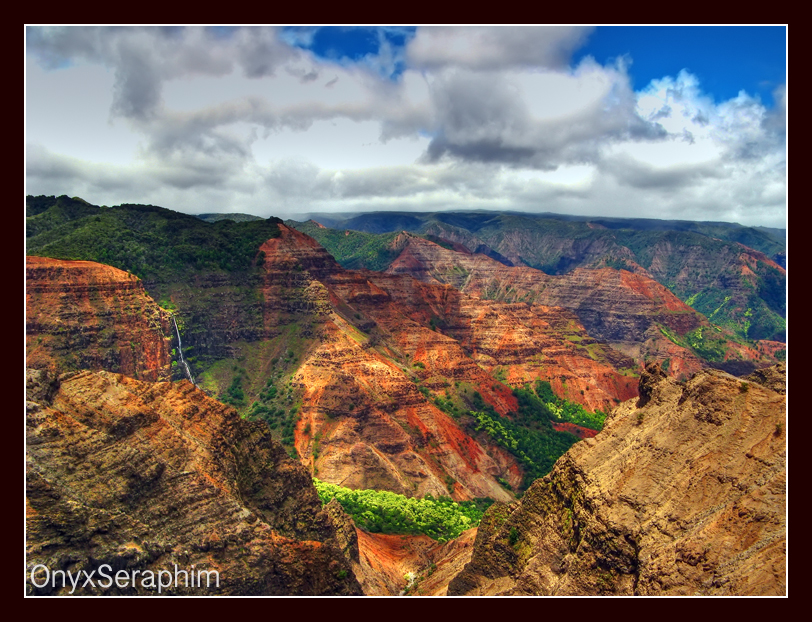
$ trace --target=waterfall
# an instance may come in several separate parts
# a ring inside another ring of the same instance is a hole
[[[178,340],[178,350],[180,357],[180,362],[186,372],[188,378],[193,385],[196,386],[191,374],[188,366],[183,357],[182,350],[182,342],[174,315],[172,315],[173,324],[174,324]]]

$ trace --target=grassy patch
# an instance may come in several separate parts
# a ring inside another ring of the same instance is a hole
[[[422,499],[412,498],[386,491],[364,490],[353,490],[324,482],[314,478],[314,483],[323,504],[328,504],[334,497],[360,528],[375,533],[426,535],[441,542],[458,537],[463,531],[478,526],[485,509],[490,505],[491,500],[480,500],[457,503],[446,497],[435,499],[429,495]]]

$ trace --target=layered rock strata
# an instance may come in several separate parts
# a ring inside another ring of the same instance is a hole
[[[435,405],[431,392],[441,396],[463,384],[477,391],[503,415],[518,408],[509,387],[548,378],[560,394],[598,409],[636,394],[636,381],[618,372],[616,366],[634,366],[632,360],[589,337],[572,312],[537,305],[500,303],[472,298],[447,285],[421,283],[409,276],[344,270],[312,238],[280,224],[280,236],[264,243],[264,312],[266,331],[291,324],[310,339],[289,384],[299,405],[295,444],[302,461],[322,480],[350,487],[382,489],[408,495],[449,495],[458,500],[487,496],[509,502],[513,498],[495,479],[502,477],[515,486],[521,482],[521,471],[512,457],[495,447],[487,447],[467,435],[454,420]]]
[[[700,372],[683,385],[668,379],[658,367],[651,366],[641,378],[640,399],[627,401],[612,413],[600,435],[577,444],[557,462],[551,474],[533,484],[518,504],[491,506],[480,525],[471,562],[449,585],[449,594],[558,595],[785,595],[786,589],[786,397],[774,389],[782,386],[783,365],[743,380],[712,369]]]
[[[402,365],[403,347],[379,321],[386,317],[399,326],[407,319],[388,293],[371,282],[367,274],[343,270],[321,246],[305,235],[280,224],[281,236],[263,244],[265,273],[264,288],[266,328],[307,321],[311,338],[291,381],[300,403],[295,445],[302,460],[320,479],[352,488],[388,490],[409,496],[450,495],[458,500],[489,496],[507,501],[513,498],[495,479],[502,476],[519,484],[521,473],[513,458],[498,452],[496,460],[418,390],[413,373]],[[435,346],[445,358],[457,361],[492,392],[493,379],[462,352],[453,340],[422,327],[426,337],[444,342]],[[513,399],[505,388],[501,389],[502,399]]]
[[[217,585],[212,575],[206,575],[210,585],[202,588],[181,573],[178,583],[163,587],[162,594],[316,595],[361,593],[329,517],[323,510],[307,470],[290,459],[270,437],[265,424],[245,422],[230,408],[205,396],[189,383],[146,383],[117,374],[85,371],[55,377],[42,369],[28,371],[27,438],[26,586],[29,594],[157,594],[156,579],[148,580],[149,573],[198,570],[217,573]],[[82,581],[75,589],[63,585],[60,572],[81,573]],[[107,586],[103,579],[104,566],[109,576],[123,570],[129,580]],[[88,584],[84,579],[95,572],[95,579]]]
[[[458,252],[404,232],[403,250],[386,271],[393,274],[408,274],[427,283],[446,283],[475,298],[562,307],[574,313],[591,337],[604,341],[639,361],[652,358],[660,360],[670,359],[673,364],[668,375],[684,378],[704,367],[703,361],[687,348],[677,345],[667,336],[669,332],[678,337],[699,328],[712,330],[707,319],[683,302],[641,268],[635,272],[610,268],[593,269],[577,268],[567,273],[553,276],[529,267],[510,267],[481,254]],[[769,354],[731,341],[727,343],[726,357],[773,361]]]
[[[169,317],[146,293],[140,280],[133,275],[113,267],[93,262],[60,260],[37,257],[26,257],[26,327],[27,365],[34,368],[107,370],[146,380],[167,379],[170,375],[170,344],[171,326]]]

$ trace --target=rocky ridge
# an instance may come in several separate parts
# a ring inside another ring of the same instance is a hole
[[[69,594],[72,587],[48,583],[44,569],[91,573],[108,564],[108,574],[124,570],[127,574],[192,569],[219,572],[219,585],[202,590],[187,583],[163,589],[169,594],[361,594],[328,514],[324,512],[306,469],[288,458],[282,448],[270,438],[265,424],[242,421],[233,409],[207,397],[189,383],[148,383],[112,373],[84,371],[55,377],[46,370],[29,370],[27,416],[27,553],[26,586],[29,594]],[[138,581],[106,589],[99,583],[78,587],[74,594],[156,594],[155,588]]]
[[[650,366],[641,378],[640,399],[626,401],[610,415],[603,432],[572,447],[545,478],[536,481],[516,505],[496,504],[488,510],[479,528],[471,562],[449,585],[449,594],[556,595],[786,595],[786,404],[784,394],[775,390],[785,384],[785,365],[780,365],[743,380],[715,370],[702,370],[683,385],[668,379],[658,366]]]
[[[538,267],[552,274],[561,275],[578,268],[597,269],[609,266],[621,266],[630,271],[656,279],[701,313],[751,339],[786,340],[784,331],[786,312],[783,302],[786,276],[785,252],[772,257],[741,243],[717,238],[722,232],[702,234],[685,230],[636,230],[633,221],[625,227],[616,222],[610,230],[598,222],[568,223],[554,220],[537,221],[511,216],[496,216],[492,221],[470,229],[435,220],[421,231],[473,249],[485,245],[503,255],[514,265]]]
[[[670,360],[668,373],[675,377],[687,377],[707,365],[693,351],[673,341],[699,329],[706,330],[708,335],[719,337],[706,319],[683,302],[641,268],[633,271],[605,267],[598,269],[577,268],[564,274],[550,275],[530,267],[509,267],[485,255],[458,252],[404,231],[401,254],[389,265],[388,273],[409,275],[428,283],[446,283],[475,298],[562,307],[574,313],[591,337],[604,341],[639,362],[649,359]],[[724,345],[726,359],[742,358],[766,364],[776,361],[769,354],[727,339]]]
[[[261,247],[265,260],[264,310],[267,328],[306,321],[312,335],[291,378],[301,413],[296,428],[296,447],[301,458],[322,480],[354,488],[384,489],[410,496],[451,494],[458,499],[488,496],[509,500],[512,496],[496,482],[496,476],[521,477],[513,459],[499,453],[496,460],[418,390],[413,377],[403,366],[401,346],[376,322],[386,314],[392,315],[395,306],[388,293],[371,282],[366,274],[343,270],[324,249],[309,237],[280,224],[281,235]],[[491,389],[492,379],[457,348],[453,341],[424,328],[447,358],[458,360]],[[399,311],[394,318],[397,324],[405,319]],[[448,477],[455,482],[450,491]]]

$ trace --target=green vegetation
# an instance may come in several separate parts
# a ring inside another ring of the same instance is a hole
[[[77,259],[101,262],[131,272],[140,278],[166,281],[188,277],[192,271],[245,271],[251,269],[261,244],[272,237],[279,237],[278,218],[238,223],[228,220],[208,223],[195,217],[156,206],[127,204],[108,208],[101,208],[64,197],[28,197],[29,213],[35,214],[27,219],[27,254],[64,259]]]
[[[607,414],[599,410],[592,412],[587,411],[580,404],[559,398],[554,393],[549,382],[537,380],[534,388],[535,394],[528,388],[514,390],[514,394],[520,402],[520,408],[539,410],[545,406],[552,417],[549,417],[559,422],[568,422],[597,431],[601,431]]]
[[[554,431],[548,420],[535,420],[528,416],[517,416],[518,423],[499,415],[487,404],[487,410],[471,411],[470,415],[474,417],[476,421],[474,432],[484,431],[499,445],[516,457],[526,472],[521,488],[526,489],[533,481],[549,473],[556,460],[580,439],[570,433]]]
[[[294,441],[294,431],[298,417],[298,407],[294,406],[289,409],[285,409],[284,405],[280,406],[270,404],[266,401],[254,401],[246,413],[246,417],[252,420],[261,419],[265,421],[273,433],[277,431],[281,435],[279,439],[282,444],[289,450],[293,447]],[[318,440],[313,448],[317,455],[318,449]]]
[[[311,221],[301,223],[294,221],[286,221],[286,224],[312,237],[322,245],[336,260],[343,267],[347,269],[355,269],[366,268],[371,270],[384,271],[400,252],[393,248],[392,243],[399,233],[375,234],[349,230],[342,231],[320,227]]]
[[[236,408],[245,419],[265,421],[273,437],[282,443],[290,454],[294,453],[294,430],[298,420],[301,397],[300,391],[291,385],[291,372],[296,369],[296,362],[309,341],[302,338],[295,325],[289,327],[280,335],[270,340],[247,344],[239,343],[238,358],[217,361],[203,372],[201,386],[208,393],[219,396],[220,400]]]
[[[245,405],[245,395],[242,386],[245,370],[241,369],[233,378],[232,382],[225,394],[220,396],[220,401],[233,406],[239,408]]]
[[[720,362],[724,360],[727,349],[728,340],[713,333],[709,336],[707,331],[701,326],[689,332],[684,337],[684,343],[679,345],[686,345],[692,349],[697,355],[706,360],[712,362]]]
[[[552,422],[568,422],[595,430],[601,430],[606,414],[600,411],[591,413],[578,404],[556,397],[548,381],[537,381],[534,386],[528,385],[523,388],[514,389],[513,394],[518,400],[518,412],[510,413],[508,417],[501,417],[490,404],[486,403],[479,392],[473,391],[471,397],[466,397],[473,409],[462,412],[450,397],[434,399],[434,403],[460,421],[470,434],[485,433],[497,444],[513,455],[523,467],[525,474],[521,487],[523,491],[535,480],[549,473],[557,459],[579,440],[576,436],[567,432],[558,432],[553,427]],[[505,482],[500,482],[505,488],[510,489]]]
[[[478,526],[485,509],[490,505],[491,500],[480,500],[457,503],[446,497],[435,499],[429,495],[422,499],[412,498],[386,491],[364,490],[353,490],[313,479],[320,498],[325,505],[335,498],[353,519],[358,527],[374,533],[425,535],[442,542],[458,537],[465,530]]]
[[[236,222],[256,221],[265,220],[262,218],[254,215],[242,213],[204,213],[202,214],[197,214],[196,217],[207,222],[216,222],[222,220],[230,220]]]
[[[606,267],[622,270],[633,271],[633,266],[630,266],[628,262],[624,259],[618,258],[610,258],[605,261]]]
[[[518,413],[512,414],[512,420],[501,416],[476,392],[473,398],[475,410],[468,413],[477,421],[473,432],[484,431],[499,445],[516,457],[526,472],[521,489],[526,489],[534,480],[547,474],[552,468],[556,460],[568,450],[571,445],[578,441],[577,437],[568,433],[555,431],[550,421],[549,412],[543,408],[533,408],[541,404],[537,399],[537,404],[530,404],[520,401]]]
[[[775,352],[775,358],[780,361],[785,362],[786,360],[786,349],[782,349]]]
[[[709,331],[707,327],[700,326],[680,337],[672,333],[662,325],[657,325],[662,334],[677,345],[691,350],[698,356],[706,361],[719,363],[724,361],[730,341],[739,341],[740,338],[730,335],[723,335],[716,326],[716,331]]]

